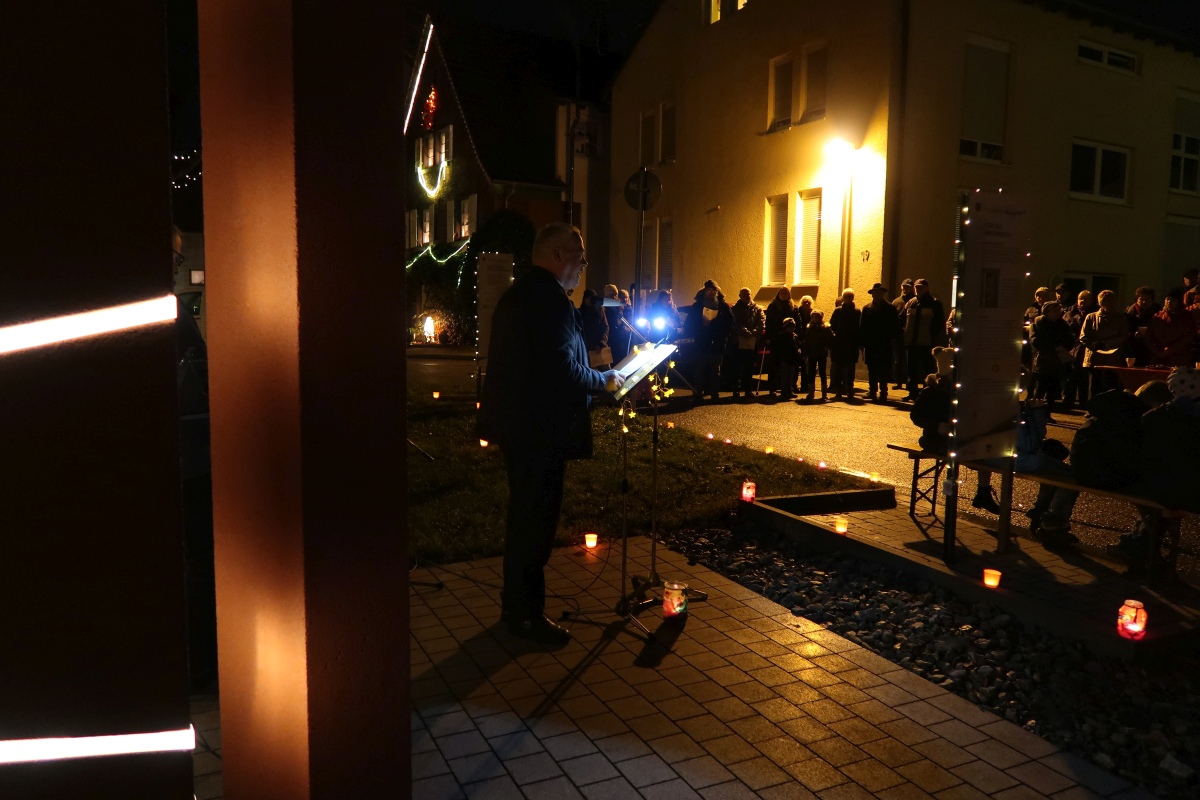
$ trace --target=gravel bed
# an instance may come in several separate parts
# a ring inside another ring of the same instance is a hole
[[[729,530],[687,530],[663,535],[666,546],[813,621],[963,697],[1164,798],[1200,798],[1200,659],[1191,657],[1152,667],[1092,656],[1082,644],[1058,638],[1011,618],[990,604],[965,601],[927,581],[868,562],[803,550],[793,539],[740,520]]]

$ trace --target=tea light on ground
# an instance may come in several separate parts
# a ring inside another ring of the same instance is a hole
[[[687,584],[669,581],[663,585],[663,618],[672,618],[687,613]]]
[[[985,585],[990,588],[998,588],[1002,575],[1001,571],[993,569],[983,569],[983,581]]]
[[[766,446],[764,452],[767,454],[773,454],[775,449],[771,446]]]
[[[709,440],[713,440],[714,438],[714,434],[712,433],[708,433],[705,437]]]
[[[834,524],[835,532],[843,535],[847,533],[849,521],[847,517],[843,516],[837,516],[834,520]]]
[[[881,478],[880,473],[876,472],[869,473],[869,478],[871,482],[876,483],[880,482]]]
[[[588,549],[596,549],[598,542],[598,535],[595,533],[585,533],[584,539],[585,547]]]
[[[1119,610],[1117,622],[1117,630],[1121,637],[1137,641],[1142,639],[1145,635],[1148,616],[1143,603],[1136,600],[1127,599]]]
[[[480,402],[476,402],[476,408],[478,411],[481,407],[481,403]]]
[[[432,394],[433,399],[439,399],[440,397],[440,392],[435,390]]]
[[[731,439],[726,438],[724,441],[725,444],[732,444]]]
[[[741,500],[744,502],[751,503],[755,501],[756,495],[756,486],[755,482],[749,480],[745,480],[741,489]]]
[[[676,424],[672,421],[668,421],[665,426],[669,429],[674,429]]]
[[[819,469],[823,470],[827,468],[827,464],[823,461],[818,462],[818,469]]]
[[[486,448],[489,444],[488,440],[483,439],[479,439],[479,443],[481,447]]]

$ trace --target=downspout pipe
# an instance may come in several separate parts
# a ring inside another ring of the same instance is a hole
[[[897,0],[897,38],[895,55],[893,61],[893,74],[891,100],[889,111],[889,130],[887,150],[887,181],[885,205],[885,224],[887,257],[885,266],[886,274],[881,276],[887,285],[899,291],[899,263],[901,237],[900,216],[903,175],[904,130],[906,119],[906,103],[909,63],[912,0]]]

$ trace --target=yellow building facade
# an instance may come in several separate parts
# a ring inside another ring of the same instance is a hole
[[[828,310],[842,288],[854,287],[862,302],[875,280],[897,292],[902,277],[927,277],[936,295],[950,299],[958,192],[978,188],[1009,191],[1031,210],[1030,281],[1033,286],[1066,282],[1073,288],[1116,289],[1126,303],[1141,283],[1166,291],[1200,260],[1200,57],[1163,34],[1119,25],[1101,16],[1076,18],[1017,0],[859,0],[853,3],[758,0],[665,0],[614,84],[612,106],[610,280],[626,287],[633,282],[639,218],[624,200],[625,179],[645,164],[662,182],[662,193],[643,225],[642,288],[673,288],[677,305],[687,304],[706,278],[716,279],[730,296],[745,285],[764,303],[783,286]]]

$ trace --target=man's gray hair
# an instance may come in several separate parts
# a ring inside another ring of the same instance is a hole
[[[553,222],[542,228],[535,237],[532,252],[532,256],[535,261],[548,257],[553,249],[574,244],[573,236],[578,236],[582,239],[581,233],[577,227],[565,222]]]

